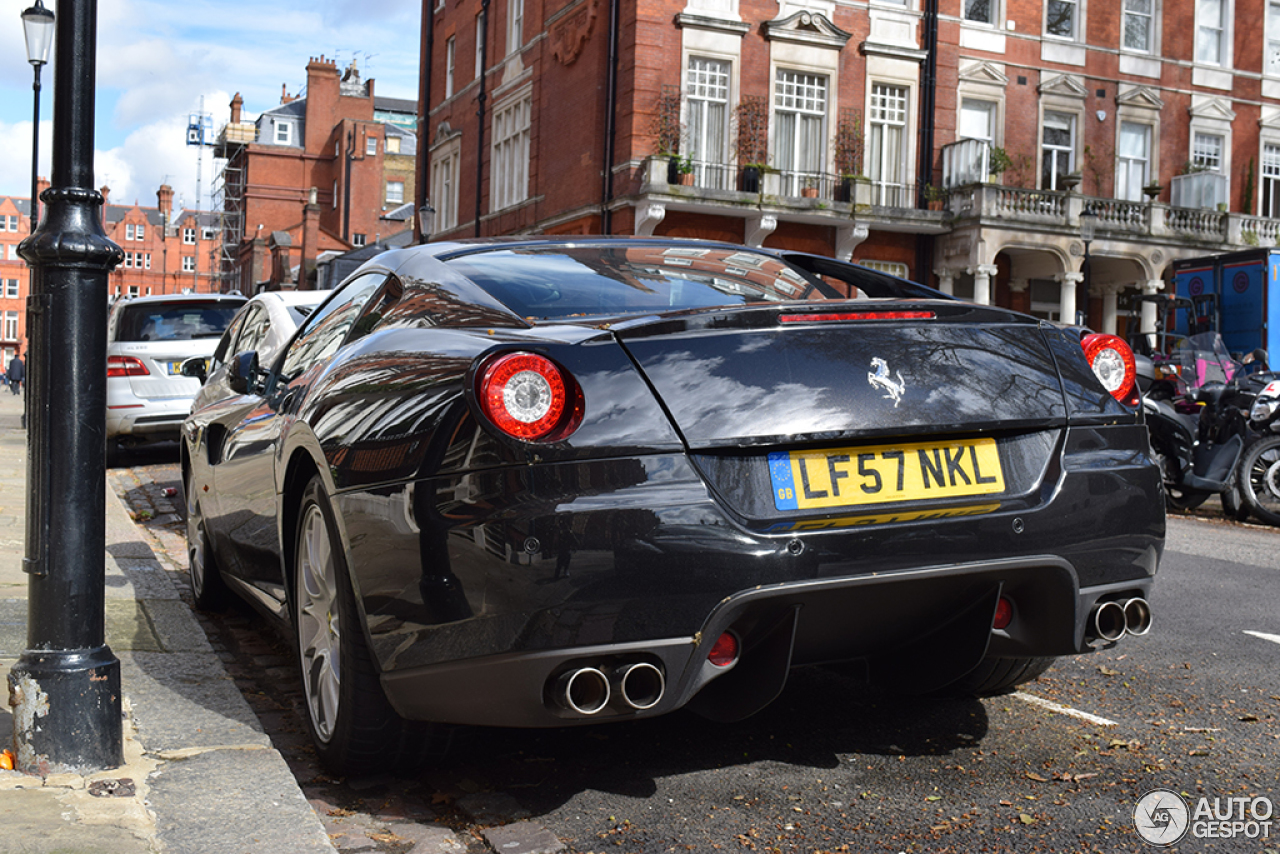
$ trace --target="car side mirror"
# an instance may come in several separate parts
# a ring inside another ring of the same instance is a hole
[[[237,354],[229,365],[228,383],[231,389],[238,394],[246,394],[250,393],[255,383],[259,372],[258,357],[256,351]]]
[[[198,379],[203,384],[207,379],[207,359],[204,357],[194,357],[183,361],[180,367],[180,374],[185,377]]]

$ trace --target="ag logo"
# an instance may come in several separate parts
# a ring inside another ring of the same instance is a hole
[[[1154,845],[1164,847],[1176,844],[1183,839],[1189,828],[1190,811],[1186,803],[1180,795],[1168,789],[1158,788],[1147,793],[1140,798],[1134,809],[1134,822],[1137,830],[1145,841]]]

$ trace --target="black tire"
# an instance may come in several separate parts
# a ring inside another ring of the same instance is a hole
[[[1253,444],[1245,453],[1237,473],[1237,478],[1241,496],[1250,513],[1261,521],[1274,526],[1280,526],[1280,437],[1269,437]]]
[[[406,770],[423,759],[429,729],[404,722],[389,704],[382,689],[377,670],[365,640],[334,515],[318,476],[306,486],[299,511],[293,565],[292,612],[296,658],[304,690],[305,718],[319,758],[331,774],[358,775],[393,769]]]
[[[987,697],[1007,693],[1018,686],[1034,680],[1046,671],[1054,661],[1055,657],[1007,658],[987,657],[970,673],[947,688],[947,693],[981,697]]]
[[[1195,509],[1202,505],[1209,497],[1209,493],[1189,492],[1183,491],[1176,487],[1166,486],[1166,500],[1167,508],[1176,512],[1187,512]]]
[[[1221,500],[1225,517],[1233,521],[1242,522],[1247,520],[1250,515],[1250,511],[1244,500],[1238,485],[1233,484],[1221,494]]]
[[[205,525],[201,503],[194,494],[195,486],[189,473],[184,471],[184,490],[186,497],[186,518],[188,553],[188,567],[195,606],[204,611],[220,611],[226,608],[230,600],[231,594],[224,580],[212,549]]]
[[[1250,510],[1244,499],[1239,480],[1240,469],[1238,465],[1226,488],[1220,495],[1224,516],[1232,521],[1243,522],[1249,518]]]
[[[1184,491],[1173,483],[1173,479],[1176,475],[1176,469],[1175,456],[1167,452],[1162,442],[1155,441],[1154,436],[1151,445],[1153,456],[1161,470],[1164,480],[1167,509],[1176,512],[1185,512],[1195,509],[1205,502],[1209,497],[1207,493],[1192,492]]]

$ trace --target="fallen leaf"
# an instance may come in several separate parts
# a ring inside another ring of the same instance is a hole
[[[1238,718],[1239,721],[1244,722],[1256,722],[1260,719],[1255,715],[1251,714],[1247,714]]]
[[[1114,676],[1119,675],[1119,671],[1108,668],[1104,666],[1099,666],[1098,670],[1102,675],[1107,676]]]
[[[932,802],[941,800],[941,796],[926,796],[925,799],[928,802]]]
[[[1019,819],[1023,825],[1028,825],[1033,824],[1037,822],[1037,819],[1030,815],[1025,813],[1019,814]]]
[[[1048,782],[1048,779],[1040,775],[1033,772],[1028,772],[1025,776],[1029,779],[1039,782]]]

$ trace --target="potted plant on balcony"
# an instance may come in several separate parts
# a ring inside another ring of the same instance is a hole
[[[833,149],[836,171],[839,179],[835,194],[837,201],[853,202],[855,197],[854,185],[861,175],[864,147],[864,138],[861,111],[855,108],[842,109],[833,140]]]
[[[810,176],[806,176],[803,180],[801,188],[801,196],[805,198],[817,198],[819,191],[817,178]]]
[[[1013,165],[1013,161],[1004,148],[997,146],[992,146],[989,153],[988,164],[988,175],[993,181]]]
[[[735,139],[735,151],[738,163],[741,168],[740,189],[745,192],[756,193],[761,192],[761,177],[765,172],[768,153],[768,104],[765,96],[750,95],[744,96],[735,109],[736,134]]]
[[[656,101],[652,124],[652,130],[657,150],[656,157],[666,161],[667,175],[667,183],[679,183],[679,152],[683,131],[683,125],[681,121],[681,97],[679,87],[669,84],[664,86]]]
[[[932,211],[939,211],[943,210],[946,197],[946,191],[942,188],[932,184],[926,184],[924,188],[924,194],[928,209]]]
[[[676,157],[672,158],[672,164],[676,170],[677,178],[677,183],[684,186],[692,186],[694,183],[693,164],[691,158],[687,156],[683,157]]]
[[[1164,189],[1158,181],[1153,180],[1144,187],[1142,191],[1147,198],[1149,202],[1154,202]]]

